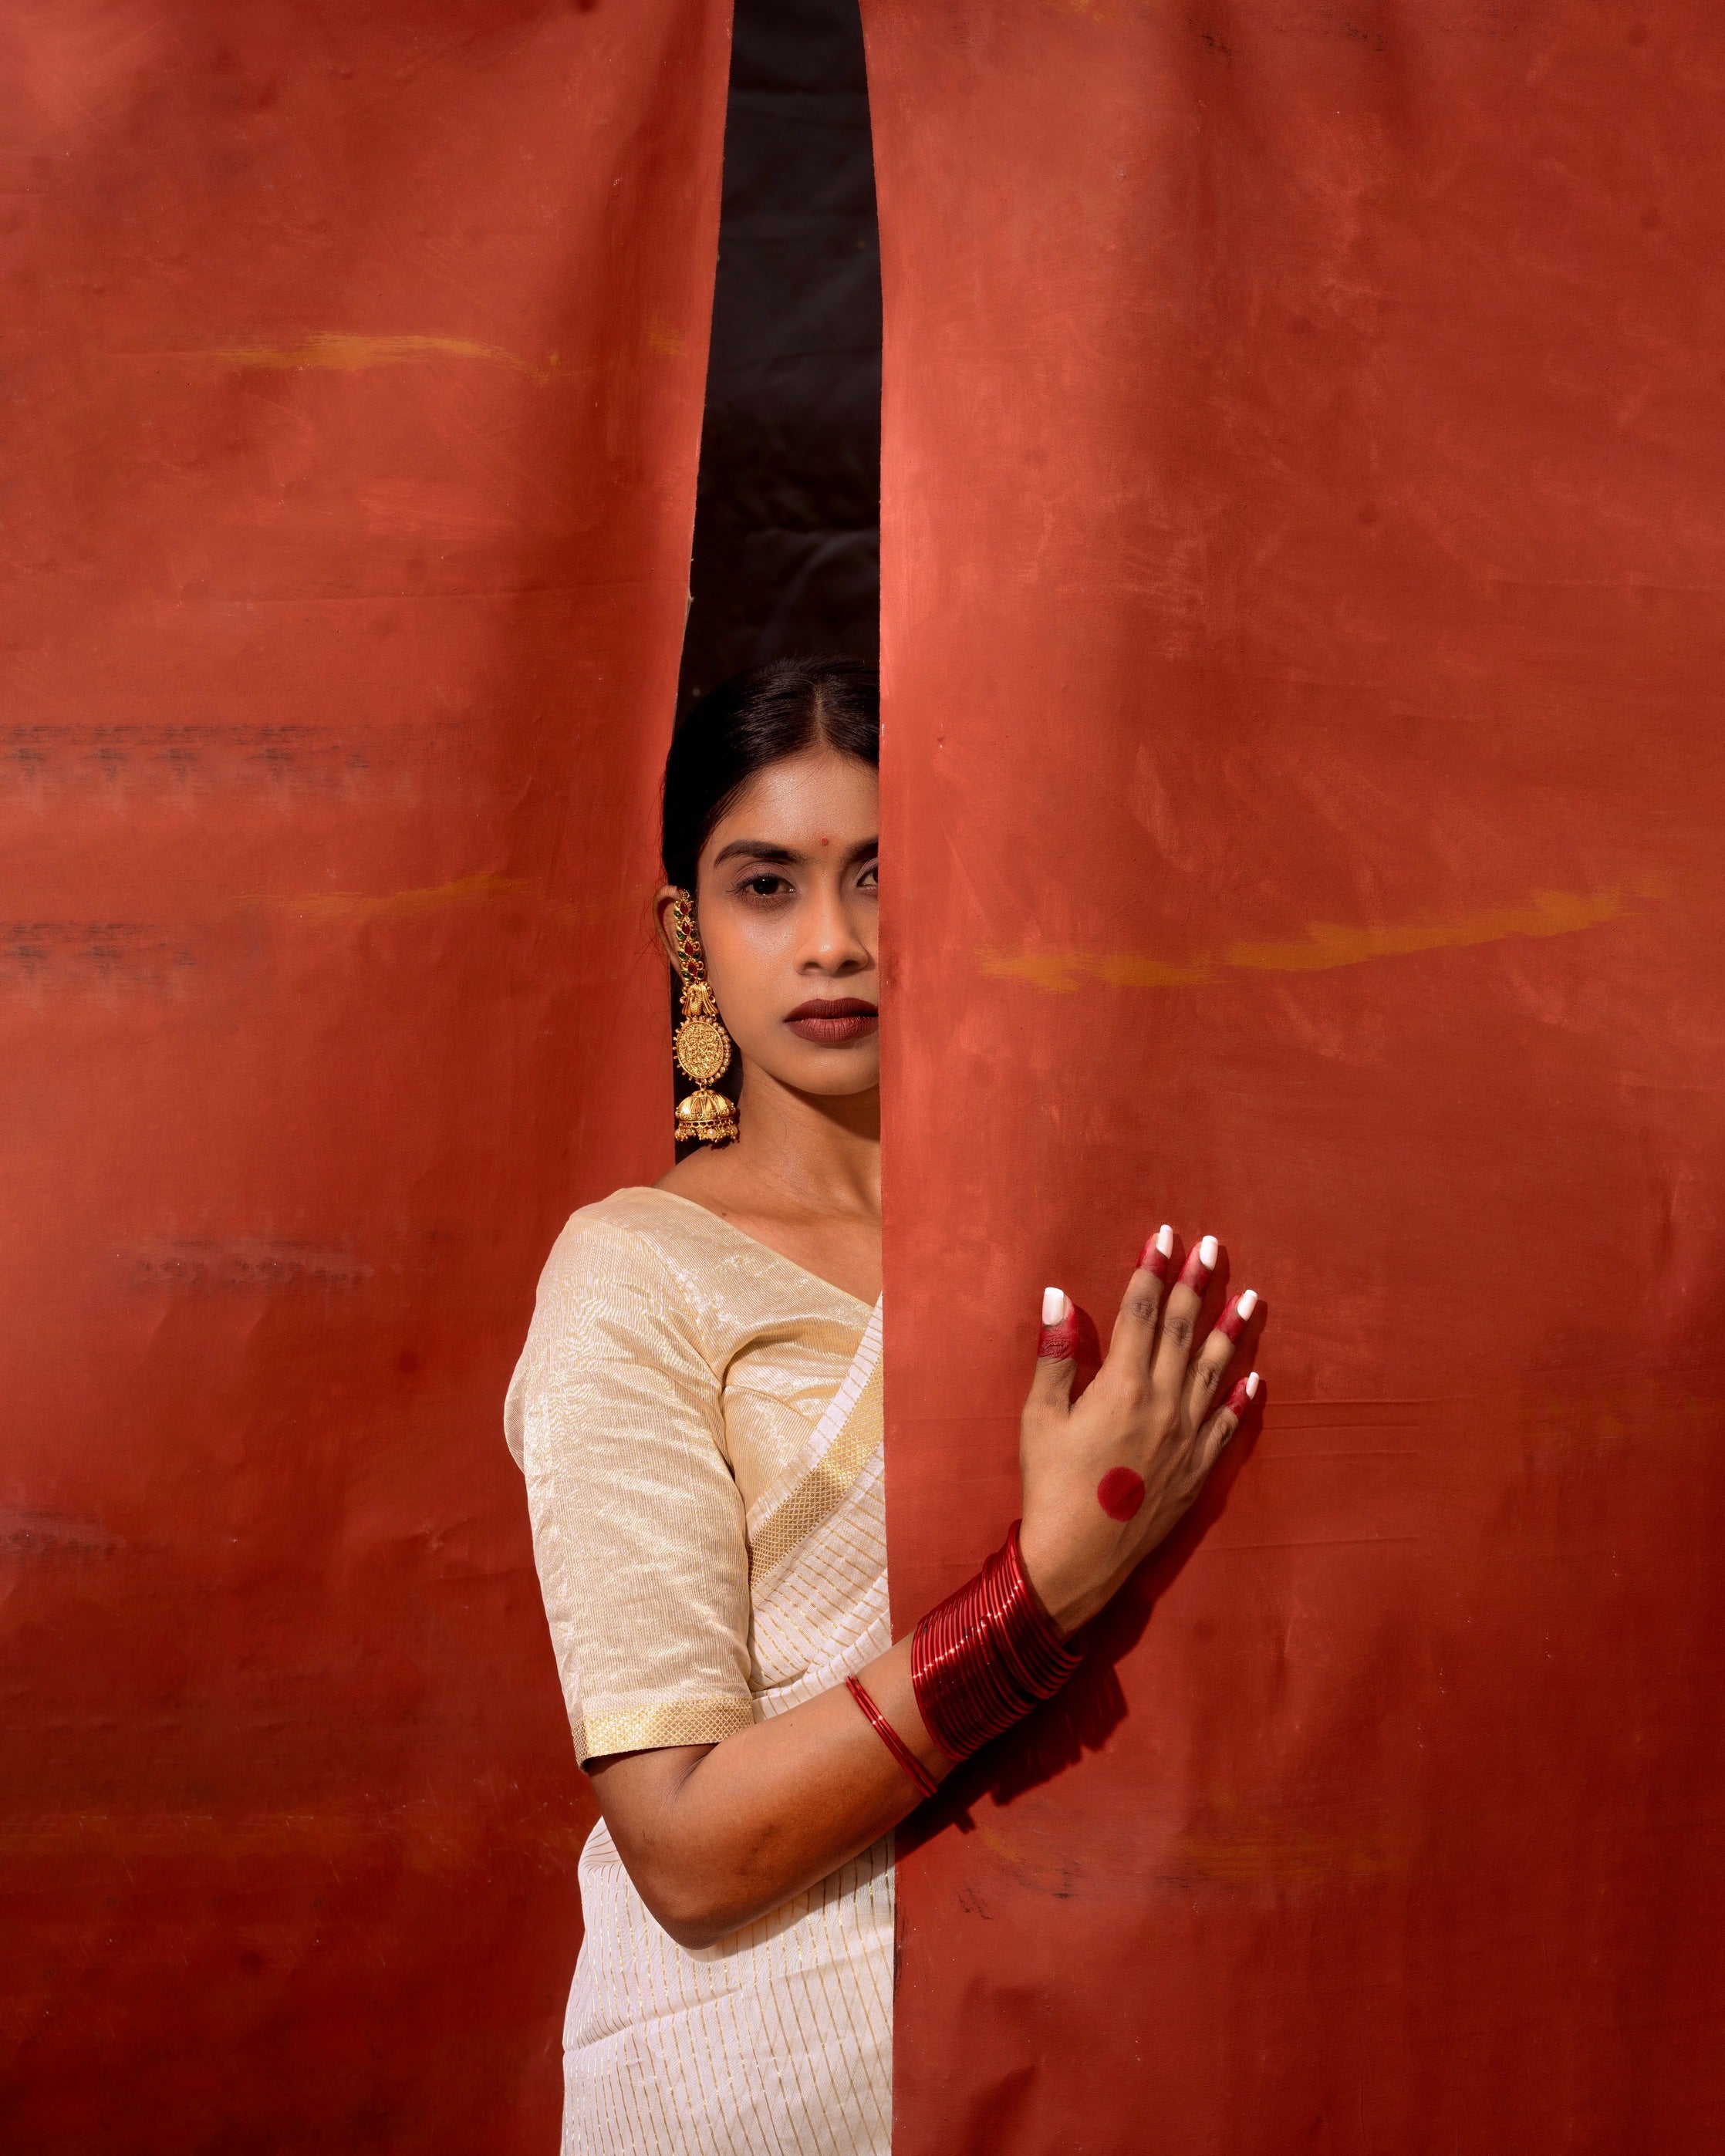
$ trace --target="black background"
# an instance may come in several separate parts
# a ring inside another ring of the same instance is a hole
[[[857,0],[736,0],[716,290],[679,712],[727,675],[778,656],[834,653],[874,659],[877,654],[880,339],[879,253],[862,40]]]

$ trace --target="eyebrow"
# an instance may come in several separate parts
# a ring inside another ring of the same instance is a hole
[[[776,864],[798,865],[815,858],[769,841],[740,839],[727,844],[714,858],[714,868],[732,859],[744,858]],[[873,836],[854,845],[842,859],[850,863],[878,853],[878,836]]]

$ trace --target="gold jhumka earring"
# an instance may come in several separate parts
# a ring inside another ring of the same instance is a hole
[[[739,1132],[734,1104],[712,1087],[730,1065],[732,1046],[706,978],[691,896],[680,890],[672,906],[671,923],[681,988],[680,1022],[673,1038],[675,1066],[697,1088],[676,1104],[674,1131],[677,1142],[719,1145],[735,1141]]]

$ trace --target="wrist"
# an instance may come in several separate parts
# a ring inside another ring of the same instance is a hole
[[[1106,1604],[1106,1589],[1095,1580],[1093,1569],[1035,1533],[1027,1521],[1019,1530],[1020,1558],[1027,1582],[1041,1609],[1065,1640],[1070,1637]]]

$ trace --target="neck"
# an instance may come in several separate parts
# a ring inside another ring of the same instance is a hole
[[[798,1092],[752,1064],[746,1065],[740,1136],[732,1152],[737,1165],[762,1185],[782,1192],[791,1204],[818,1213],[862,1218],[878,1223],[880,1209],[880,1098],[878,1086],[853,1096],[829,1096]]]

